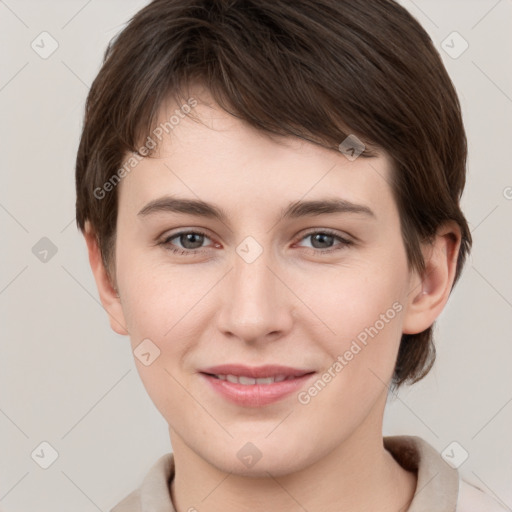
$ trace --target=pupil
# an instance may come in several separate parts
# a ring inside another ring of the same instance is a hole
[[[184,247],[189,249],[193,249],[201,247],[203,239],[203,235],[192,233],[188,233],[190,234],[182,235],[180,241]],[[199,240],[195,242],[196,245],[194,246],[194,237],[198,237]],[[187,246],[188,242],[192,243],[193,247]]]
[[[327,242],[328,242],[334,237],[331,235],[323,233],[320,233],[313,236],[313,240],[315,241],[319,238],[320,238],[320,242],[322,245],[322,238],[324,243],[325,243],[325,241],[324,237],[327,237]],[[315,243],[313,243],[313,246],[315,246]],[[322,248],[323,246],[319,247]]]

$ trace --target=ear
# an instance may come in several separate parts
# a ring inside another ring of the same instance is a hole
[[[87,246],[90,265],[95,279],[102,305],[109,317],[111,328],[117,333],[121,335],[128,335],[129,333],[127,329],[120,298],[115,287],[112,283],[108,273],[102,261],[101,254],[94,231],[92,230],[89,220],[85,224],[84,236]]]
[[[451,222],[442,226],[437,232],[432,243],[422,247],[426,268],[423,276],[419,276],[417,272],[412,272],[411,286],[408,296],[407,307],[404,315],[403,328],[403,334],[417,334],[429,328],[441,313],[450,295],[455,276],[457,261],[461,240],[460,229],[456,223]]]

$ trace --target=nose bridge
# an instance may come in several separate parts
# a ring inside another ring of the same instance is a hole
[[[251,237],[247,237],[244,241],[237,246],[233,258],[233,270],[229,274],[226,286],[223,290],[222,307],[219,326],[226,334],[230,333],[246,341],[257,340],[270,334],[283,333],[290,327],[292,320],[290,298],[286,293],[285,287],[275,275],[276,270],[272,268],[276,266],[269,247],[265,249]]]

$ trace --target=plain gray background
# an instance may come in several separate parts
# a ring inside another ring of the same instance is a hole
[[[3,251],[0,272],[1,345],[0,368],[0,509],[7,511],[107,511],[135,487],[158,457],[171,450],[166,423],[147,396],[135,368],[128,339],[112,332],[99,300],[87,259],[86,246],[74,223],[74,166],[87,90],[100,67],[106,44],[146,1],[53,0],[49,1],[0,0],[0,133],[1,157],[0,218]],[[512,341],[512,174],[510,165],[512,96],[511,38],[512,0],[401,1],[420,22],[436,43],[460,96],[469,142],[468,182],[462,204],[474,236],[474,250],[436,328],[438,360],[427,379],[389,399],[384,428],[385,435],[400,434],[420,435],[440,451],[461,459],[469,455],[459,468],[463,476],[512,509]],[[59,455],[46,470],[40,465],[51,462],[52,447]]]

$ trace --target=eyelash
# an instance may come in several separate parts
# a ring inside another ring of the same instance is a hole
[[[315,234],[323,234],[331,236],[341,242],[339,245],[333,248],[326,249],[304,248],[315,255],[324,254],[329,254],[343,249],[352,245],[354,242],[343,237],[328,229],[319,230],[311,231],[302,236],[298,241],[301,241]],[[165,248],[173,253],[181,255],[193,255],[197,253],[203,252],[204,248],[194,249],[181,249],[172,247],[170,241],[182,235],[189,234],[201,235],[207,238],[211,238],[206,233],[201,231],[192,230],[190,231],[183,231],[170,235],[157,245],[163,245]]]

